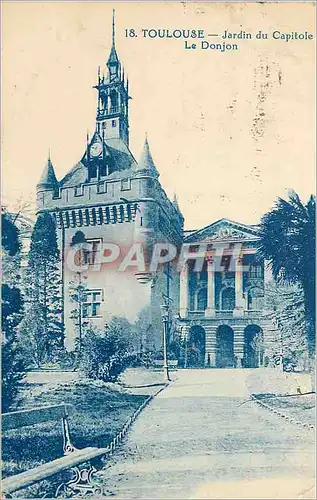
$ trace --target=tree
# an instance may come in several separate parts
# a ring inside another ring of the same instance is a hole
[[[292,369],[303,363],[308,354],[306,332],[306,323],[304,297],[302,289],[299,285],[285,284],[271,282],[266,287],[265,297],[266,303],[267,315],[275,328],[271,331],[272,339],[266,350],[273,364],[283,364],[284,368]]]
[[[46,361],[53,361],[63,346],[63,326],[61,322],[61,313],[62,309],[61,296],[60,264],[55,221],[47,211],[39,214],[32,233],[28,261],[28,269],[26,275],[26,298],[28,303],[25,318],[21,327],[21,332],[25,335],[26,341],[35,346],[34,357],[38,365]]]
[[[274,278],[280,283],[298,284],[302,288],[306,324],[305,328],[309,357],[313,357],[315,353],[315,197],[311,196],[305,205],[295,192],[290,192],[288,200],[279,198],[272,210],[267,213],[262,217],[260,225],[260,245],[258,251],[262,258],[267,259],[271,266]]]
[[[22,317],[23,303],[20,291],[16,282],[15,287],[3,282],[2,287],[2,319],[1,317],[2,330],[2,410],[7,411],[12,404],[17,394],[21,382],[26,372],[27,364],[23,355],[17,332],[17,328]],[[2,246],[8,260],[13,259],[18,255],[21,247],[19,237],[19,231],[15,226],[8,212],[2,210]],[[9,282],[11,283],[10,277],[7,276]]]
[[[105,328],[104,332],[100,332],[89,326],[85,331],[82,342],[82,354],[80,360],[80,369],[88,378],[99,379],[105,381],[115,381],[125,368],[130,365],[134,358],[133,353],[133,349],[131,341],[132,337],[132,327],[127,319],[114,317]]]
[[[86,301],[87,284],[84,280],[85,277],[80,273],[77,273],[78,277],[77,282],[71,281],[69,285],[69,293],[71,301],[74,303],[74,308],[71,312],[70,317],[74,323],[76,336],[75,347],[75,357],[76,359],[75,364],[77,368],[77,366],[81,355],[82,341],[85,331],[89,324],[84,315],[84,305]]]
[[[141,361],[141,363],[143,359],[147,365],[149,356],[154,350],[154,344],[153,331],[152,318],[153,314],[151,306],[147,306],[140,310],[137,319],[134,324],[133,333],[133,343],[135,351],[138,353]]]

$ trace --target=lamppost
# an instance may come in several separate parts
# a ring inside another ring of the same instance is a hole
[[[169,306],[166,304],[162,304],[161,307],[163,323],[163,367],[164,377],[167,381],[171,381],[169,374],[168,364],[167,353],[167,337],[168,333],[169,311]]]

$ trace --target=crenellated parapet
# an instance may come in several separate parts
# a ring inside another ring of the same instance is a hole
[[[71,228],[103,225],[112,224],[118,224],[126,222],[133,222],[135,219],[137,211],[137,204],[128,203],[126,204],[117,204],[109,206],[105,206],[84,208],[77,208],[73,209],[67,208],[55,210],[53,213],[58,228]]]

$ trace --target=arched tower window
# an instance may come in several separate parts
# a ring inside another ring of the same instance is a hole
[[[89,179],[88,179],[89,181],[97,178],[97,166],[93,164],[89,165]]]
[[[110,112],[112,112],[113,113],[118,111],[118,93],[114,90],[113,89],[110,93],[110,104],[111,102]]]

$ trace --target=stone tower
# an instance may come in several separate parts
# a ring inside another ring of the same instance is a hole
[[[88,137],[82,158],[61,180],[57,180],[52,162],[49,158],[37,187],[37,213],[48,209],[56,220],[61,256],[62,293],[64,308],[63,313],[67,348],[73,350],[77,333],[76,325],[72,318],[75,305],[71,298],[70,290],[74,283],[83,282],[87,290],[83,311],[84,318],[98,328],[102,329],[112,316],[123,316],[134,322],[142,308],[151,310],[153,338],[156,347],[160,347],[161,337],[160,305],[164,299],[170,302],[171,322],[178,310],[179,277],[173,268],[159,270],[151,280],[145,279],[146,273],[140,273],[136,266],[131,265],[124,271],[118,270],[120,259],[128,253],[135,242],[141,242],[146,248],[146,255],[150,255],[154,242],[166,242],[178,246],[182,243],[183,218],[176,201],[170,201],[159,181],[159,173],[151,154],[147,137],[138,163],[129,149],[129,117],[128,113],[129,97],[128,85],[115,46],[115,24],[113,18],[112,31],[112,45],[104,73],[99,68],[97,81],[98,103],[96,117],[96,128],[92,138]],[[82,238],[91,250],[83,252],[83,270],[78,272],[71,267],[69,257],[72,245]],[[113,244],[120,248],[116,262],[104,263],[96,270],[97,252],[106,244]]]

